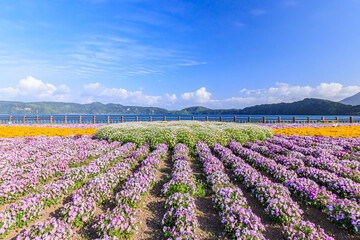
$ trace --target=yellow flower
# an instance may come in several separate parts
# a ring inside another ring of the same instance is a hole
[[[0,126],[0,137],[3,138],[17,137],[38,136],[42,135],[49,136],[57,136],[80,135],[94,135],[97,129],[95,128],[87,128],[83,129],[77,128],[67,128],[45,127],[32,127],[12,126]]]
[[[321,127],[315,128],[307,127],[293,128],[273,129],[273,133],[276,134],[280,134],[289,136],[291,135],[310,136],[308,135],[317,136],[341,137],[349,138],[352,137],[360,137],[360,126],[341,126],[337,127],[335,126],[333,127]]]

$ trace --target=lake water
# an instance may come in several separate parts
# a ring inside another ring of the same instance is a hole
[[[229,122],[234,121],[235,116],[237,122],[246,122],[250,119],[252,123],[258,123],[263,122],[265,116],[265,123],[277,123],[280,117],[281,122],[293,122],[294,118],[296,123],[300,123],[307,122],[308,116],[311,123],[321,122],[322,118],[329,121],[334,121],[338,116],[338,120],[344,122],[349,122],[351,116],[340,116],[330,115],[326,116],[316,115],[38,115],[25,115],[25,122],[24,119],[24,115],[12,115],[10,120],[10,115],[0,115],[0,124],[5,124],[10,122],[16,124],[24,124],[22,123],[34,124],[38,123],[43,124],[51,123],[56,124],[62,124],[66,123],[71,124],[77,124],[82,123],[86,124],[97,123],[115,123],[124,122],[145,121],[149,121],[151,116],[151,121],[176,120],[180,117],[181,120],[192,120],[192,119],[204,121],[220,121],[220,120]],[[360,116],[353,117],[354,122],[360,121]],[[80,116],[81,116],[81,123],[80,120]]]

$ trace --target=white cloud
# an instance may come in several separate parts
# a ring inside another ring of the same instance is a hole
[[[207,92],[205,87],[203,87],[194,92],[187,92],[182,94],[181,96],[183,100],[190,101],[194,103],[206,103],[210,101],[210,98],[212,94],[209,92]]]
[[[181,109],[186,107],[199,105],[212,108],[242,108],[259,104],[286,102],[291,102],[301,100],[305,98],[318,98],[338,101],[360,92],[360,86],[356,85],[350,86],[345,86],[339,83],[322,83],[315,86],[309,86],[293,85],[285,83],[278,83],[266,89],[240,89],[237,96],[219,99],[215,97],[213,93],[207,91],[206,87],[202,87],[196,90],[177,94],[173,93],[167,93],[161,96],[145,94],[144,89],[132,91],[122,88],[111,88],[98,83],[93,83],[85,84],[81,92],[73,92],[65,85],[56,86],[30,76],[20,80],[16,86],[11,86],[0,89],[0,95],[3,100],[30,101],[72,101],[84,103],[90,103],[95,101],[105,103],[117,103],[125,105],[151,106],[171,108],[172,109]]]
[[[144,95],[142,91],[129,91],[125,89],[121,88],[108,88],[103,86],[99,83],[91,83],[85,85],[82,94],[86,99],[90,99],[93,101],[108,102],[124,104],[152,105],[153,106],[157,105],[162,98],[161,96],[156,96]]]
[[[173,104],[177,101],[177,96],[175,94],[169,95],[171,94],[167,93],[166,92],[165,97],[168,102],[168,103]]]
[[[241,90],[240,93],[246,94],[246,98],[250,99],[250,105],[268,103],[291,102],[301,100],[305,98],[318,98],[330,100],[334,101],[338,101],[355,94],[360,92],[360,86],[344,86],[339,83],[322,83],[314,87],[308,86],[290,85],[286,83],[276,83],[276,86],[265,89]],[[240,98],[239,103],[245,102],[243,98]]]
[[[3,100],[8,100],[31,101],[39,101],[37,100],[46,101],[70,101],[69,92],[70,94],[70,89],[65,85],[61,85],[57,87],[50,83],[45,83],[41,80],[35,78],[31,76],[29,76],[23,79],[20,79],[18,85],[15,87],[0,88],[0,92]]]
[[[203,87],[194,92],[187,92],[181,95],[181,98],[173,103],[181,107],[192,106],[199,104],[207,107],[218,108],[242,108],[253,105],[286,102],[292,102],[302,100],[305,98],[320,98],[334,101],[338,101],[360,92],[360,86],[344,86],[339,83],[322,83],[314,87],[308,86],[291,85],[286,83],[276,83],[275,86],[264,89],[243,89],[239,90],[240,96],[221,99],[214,99],[212,93],[206,91],[206,87]]]
[[[94,101],[107,102],[115,102],[123,104],[141,105],[165,107],[169,107],[173,109],[180,109],[191,106],[200,105],[212,108],[242,108],[259,104],[286,102],[291,102],[301,100],[305,98],[319,98],[337,101],[354,94],[360,91],[360,86],[344,86],[339,83],[322,83],[314,87],[308,86],[291,85],[286,83],[277,83],[273,86],[266,89],[243,89],[239,90],[239,96],[220,99],[213,98],[213,94],[207,91],[204,86],[195,91],[182,93],[178,98],[176,94],[171,94],[167,93],[163,96],[156,96],[144,95],[142,91],[130,91],[120,88],[108,88],[103,86],[99,83],[93,83],[84,86],[84,91],[83,95],[88,102]]]

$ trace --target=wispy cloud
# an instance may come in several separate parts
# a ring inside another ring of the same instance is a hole
[[[246,24],[241,22],[233,22],[233,25],[237,27],[242,27],[246,26]]]
[[[142,74],[151,74],[163,72],[170,68],[177,67],[195,66],[196,65],[205,64],[207,62],[195,60],[194,56],[186,52],[176,49],[164,47],[157,47],[142,43],[134,39],[109,36],[93,36],[81,42],[80,42],[74,50],[68,50],[69,64],[79,67],[84,66],[81,70],[85,70],[88,68],[94,68],[101,69],[104,71],[116,71],[124,76],[128,76]]]
[[[296,6],[298,3],[298,1],[292,0],[286,0],[282,3],[286,6]]]
[[[263,15],[267,13],[267,11],[263,9],[254,9],[250,11],[251,14],[257,16]]]

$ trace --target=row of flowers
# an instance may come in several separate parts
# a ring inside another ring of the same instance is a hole
[[[360,154],[360,152],[357,152],[353,147],[355,143],[351,143],[346,139],[342,139],[338,141],[333,140],[326,142],[322,144],[312,140],[310,144],[313,149],[307,151],[313,156],[306,156],[302,153],[298,151],[292,149],[294,145],[291,139],[292,137],[283,138],[279,136],[275,136],[273,139],[269,139],[266,141],[258,141],[254,142],[258,145],[254,146],[251,142],[245,142],[243,146],[250,147],[256,147],[257,151],[267,156],[277,156],[278,154],[282,155],[295,157],[299,159],[303,159],[312,162],[315,154],[315,158],[319,156],[319,152],[323,152],[326,156],[323,156],[323,158],[328,158],[332,160],[336,164],[337,168],[345,167],[346,168],[360,170],[360,161],[358,161]],[[313,139],[309,137],[304,137],[306,140]],[[306,147],[310,147],[307,143],[303,143]],[[344,156],[346,155],[345,159],[340,156]],[[328,139],[324,138],[324,142]],[[346,143],[347,147],[343,147]],[[329,148],[333,148],[330,151]],[[336,149],[334,152],[332,150]],[[360,142],[356,144],[360,144]],[[342,166],[338,165],[341,164]]]
[[[108,167],[117,162],[121,159],[128,155],[133,155],[125,159],[116,164],[105,173],[99,175],[93,178],[90,182],[86,184],[80,189],[73,194],[73,201],[65,205],[60,215],[60,219],[54,219],[50,218],[46,223],[39,222],[31,227],[26,231],[18,235],[17,239],[21,240],[24,239],[32,239],[36,238],[43,239],[50,235],[62,235],[66,239],[71,239],[73,231],[67,231],[65,236],[62,227],[53,226],[54,222],[61,226],[67,226],[71,229],[72,226],[81,226],[88,221],[94,216],[96,209],[96,199],[100,202],[111,194],[112,189],[117,185],[120,180],[126,178],[129,171],[133,162],[147,154],[148,150],[148,146],[141,147],[136,150],[137,151],[129,152],[135,149],[135,144],[126,144],[121,147],[108,154],[107,158],[103,158],[104,161],[108,163]],[[97,195],[96,190],[103,191],[98,193]],[[44,225],[50,227],[44,229]],[[111,159],[110,163],[107,159]],[[91,172],[94,168],[90,168]]]
[[[17,139],[11,142],[15,144],[19,144],[20,153],[29,149],[31,154],[24,154],[22,157],[8,152],[17,152],[13,149],[9,149],[3,152],[3,161],[14,158],[11,163],[6,164],[1,170],[2,176],[0,182],[0,204],[2,204],[16,200],[17,198],[35,190],[39,186],[53,177],[59,175],[69,168],[86,164],[92,158],[103,154],[118,145],[120,143],[116,142],[109,144],[104,141],[95,141],[87,137],[83,137],[75,139],[71,138],[59,138],[39,137],[35,139],[30,138],[26,141],[17,141]],[[34,146],[30,149],[24,145]]]
[[[334,160],[339,159],[343,160],[346,159],[354,159],[354,153],[360,150],[360,138],[336,138],[320,136],[302,136],[292,135],[294,136],[275,135],[276,141],[281,141],[281,144],[285,144],[287,148],[291,149],[295,144],[299,147],[304,147],[303,151],[306,153],[315,157],[319,157],[321,155],[330,157],[335,156]]]
[[[101,215],[94,226],[97,233],[102,239],[111,239],[115,240],[128,238],[138,230],[138,222],[139,216],[137,210],[137,206],[141,200],[143,195],[147,193],[155,182],[155,179],[160,160],[165,157],[168,149],[168,145],[164,143],[155,146],[155,150],[149,154],[149,155],[146,159],[142,161],[141,166],[135,173],[128,178],[124,186],[124,189],[116,194],[116,206],[113,210],[109,210],[105,213]]]
[[[346,166],[347,163],[354,163],[349,166],[355,169],[359,169],[360,163],[357,161],[351,161],[360,159],[360,138],[335,138],[319,136],[290,136],[276,135],[275,137],[278,141],[282,140],[282,144],[285,144],[291,148],[295,144],[300,147],[304,147],[306,151],[310,154],[315,157],[319,157],[320,155],[328,157],[338,162]],[[337,161],[338,160],[343,160],[341,161]]]
[[[196,192],[196,182],[189,164],[190,159],[189,148],[182,143],[178,143],[174,148],[174,152],[172,159],[174,163],[172,175],[170,181],[163,185],[163,194],[168,197],[165,204],[165,207],[167,211],[163,217],[162,221],[163,231],[167,239],[198,239],[196,235],[196,231],[198,223],[195,213],[196,206],[194,196]]]
[[[145,158],[149,153],[149,144],[145,143],[135,151],[131,153],[131,157],[128,157],[117,164],[106,172],[95,177],[88,183],[78,190],[73,195],[73,201],[65,205],[61,215],[62,219],[73,226],[78,227],[82,226],[89,221],[95,216],[96,206],[102,203],[111,196],[115,187],[121,182],[126,179],[132,167],[139,161]]]
[[[240,189],[231,184],[230,180],[227,174],[224,173],[224,167],[222,162],[211,154],[211,151],[206,142],[199,141],[196,146],[196,151],[204,167],[204,171],[207,176],[207,181],[211,186],[214,194],[212,199],[218,211],[226,230],[233,238],[241,240],[242,239],[265,239],[262,232],[265,231],[265,227],[261,222],[260,218],[256,216],[248,205],[247,202]]]
[[[110,158],[109,167],[111,162],[111,164],[115,163],[135,149],[136,145],[134,144],[128,143],[111,151],[90,163],[90,165],[67,170],[63,175],[62,178],[46,185],[41,189],[33,193],[25,199],[6,206],[4,210],[0,212],[0,238],[1,238],[7,235],[9,230],[16,227],[22,227],[34,220],[41,214],[46,206],[50,206],[56,204],[74,189],[78,188],[88,180],[90,176],[94,176],[102,172],[98,166],[98,163],[102,161],[108,162]],[[76,171],[76,169],[82,169],[82,172],[88,173],[82,175],[83,179],[77,178],[77,182],[71,178],[72,175],[67,173]]]
[[[230,144],[230,148],[257,168],[266,172],[270,175],[284,184],[291,192],[304,200],[309,204],[321,209],[329,216],[331,220],[338,224],[341,227],[348,228],[360,234],[360,207],[357,202],[347,199],[341,199],[331,192],[327,190],[324,186],[320,186],[314,181],[307,178],[299,178],[295,171],[291,170],[280,164],[276,163],[276,161],[262,156],[258,153],[244,147],[239,143],[232,141]],[[287,162],[291,162],[294,158],[288,158]]]
[[[246,146],[253,150],[273,159],[278,162],[284,165],[288,168],[296,171],[299,176],[309,178],[313,180],[321,185],[325,186],[340,197],[343,197],[360,202],[360,184],[357,183],[347,178],[339,177],[335,174],[328,171],[306,166],[304,165],[308,165],[300,159],[294,157],[295,154],[288,154],[291,156],[280,155],[276,155],[276,151],[270,150],[276,148],[278,149],[283,147],[267,142],[263,143],[263,147],[258,145],[259,144],[247,142],[244,146]],[[280,149],[281,152],[286,152],[286,149]]]
[[[274,183],[260,173],[248,164],[244,162],[241,158],[234,155],[230,149],[224,147],[219,144],[214,144],[214,151],[220,155],[222,160],[234,169],[234,173],[245,186],[247,188],[252,191],[254,195],[261,203],[265,207],[265,211],[273,220],[281,223],[284,227],[285,232],[289,239],[334,239],[327,235],[323,229],[309,221],[305,221],[302,216],[303,212],[298,204],[291,199],[289,190],[281,184]],[[242,146],[234,141],[231,141],[229,145],[234,150],[242,156],[249,158],[254,155],[248,155],[247,152],[252,150],[242,148]],[[275,169],[279,179],[288,178],[291,176],[285,173],[286,168],[282,169]],[[254,161],[254,164],[261,168],[261,163],[257,164]]]
[[[304,161],[307,166],[329,171],[339,176],[343,177],[348,178],[360,184],[360,170],[354,169],[347,167],[340,163],[338,159],[335,156],[326,154],[322,155],[320,151],[314,150],[318,152],[316,157],[312,156],[313,148],[309,148],[301,147],[291,142],[291,147],[290,147],[287,139],[280,137],[275,137],[272,139],[268,139],[268,141],[289,149],[290,150],[297,152],[297,157]]]
[[[316,136],[293,136],[285,137],[280,135],[275,137],[280,137],[284,138],[287,143],[291,142],[295,142],[298,146],[316,149],[314,150],[312,155],[317,158],[316,152],[320,150],[322,152],[332,159],[346,167],[358,170],[360,170],[360,138],[336,138]]]
[[[60,219],[49,218],[46,223],[39,222],[26,231],[20,234],[17,238],[18,240],[39,238],[40,239],[46,239],[50,236],[58,235],[63,237],[63,239],[71,239],[73,232],[72,230],[68,231],[64,231],[64,226],[66,226],[70,229],[73,227],[80,227],[90,220],[95,216],[96,204],[99,204],[110,196],[113,190],[118,184],[118,183],[126,178],[132,166],[140,159],[144,157],[148,154],[149,148],[147,144],[130,153],[132,156],[127,158],[116,164],[106,172],[95,177],[88,183],[78,190],[73,195],[73,200],[65,205],[60,215]],[[44,226],[50,226],[45,229]]]

